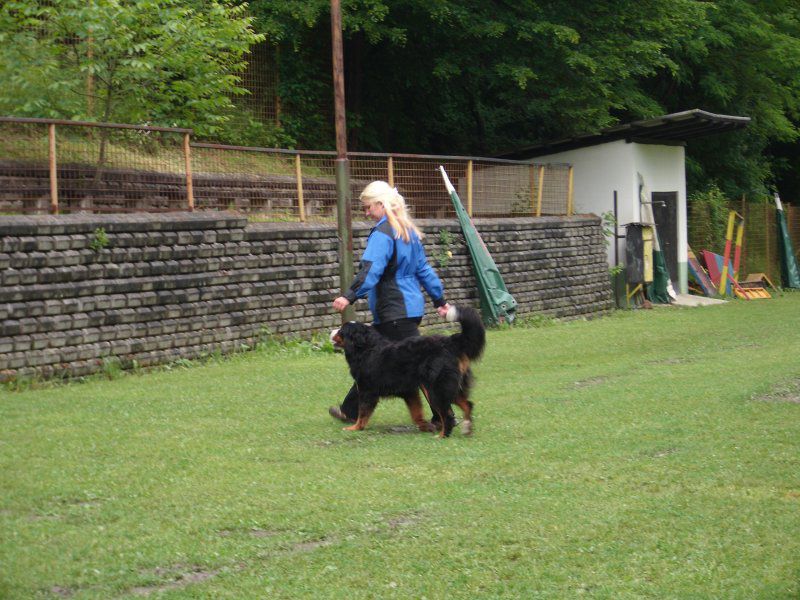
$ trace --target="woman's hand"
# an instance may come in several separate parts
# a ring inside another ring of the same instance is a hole
[[[450,304],[448,303],[437,308],[437,312],[440,317],[445,318],[449,309],[450,309]]]
[[[333,303],[333,307],[336,311],[340,313],[344,311],[350,304],[349,300],[345,296],[340,296],[335,299]]]

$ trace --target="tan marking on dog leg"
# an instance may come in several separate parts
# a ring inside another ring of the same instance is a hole
[[[455,402],[461,409],[463,413],[463,420],[461,426],[462,434],[467,436],[472,434],[473,430],[472,419],[471,414],[473,409],[467,399],[463,396],[459,395],[456,399]]]
[[[467,372],[470,367],[471,363],[470,359],[464,356],[459,358],[459,370],[462,376]]]
[[[365,429],[375,408],[371,410],[363,410],[359,407],[359,414],[355,424],[347,427],[343,428],[343,430],[348,431],[360,431]]]
[[[438,437],[441,439],[445,439],[446,420],[448,417],[447,411],[443,414],[437,410],[438,415],[439,413],[441,427],[439,431]]]
[[[471,416],[472,408],[467,400],[464,396],[459,395],[454,402],[461,408],[465,420],[471,420]]]
[[[430,402],[430,397],[428,392],[425,386],[420,386],[420,388],[426,398],[426,400],[431,409],[432,413],[434,410]],[[433,432],[437,431],[437,427],[431,422],[430,424],[429,422],[429,427],[428,431]]]
[[[427,401],[430,405],[430,399],[429,394],[425,386],[420,386],[420,388],[422,392],[426,398]]]
[[[419,392],[414,395],[403,399],[406,403],[412,420],[420,431],[426,432],[433,431],[432,425],[424,418],[424,414]]]

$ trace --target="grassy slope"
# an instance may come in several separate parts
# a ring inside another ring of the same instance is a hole
[[[597,321],[491,332],[487,354],[478,367],[476,436],[442,441],[403,429],[408,419],[401,401],[384,401],[366,433],[343,432],[324,412],[347,390],[348,378],[342,356],[253,354],[210,365],[20,393],[4,392],[0,400],[0,597],[67,595],[77,598],[104,598],[159,593],[168,598],[489,598],[572,597],[580,593],[597,598],[790,598],[800,594],[800,403],[757,399],[780,383],[800,395],[800,293],[770,300],[714,307],[628,312]]]

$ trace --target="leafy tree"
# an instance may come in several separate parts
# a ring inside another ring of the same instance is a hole
[[[688,150],[690,189],[702,189],[709,180],[717,180],[726,196],[738,198],[743,194],[750,196],[766,194],[782,173],[780,167],[791,164],[791,156],[797,157],[796,144],[800,118],[800,9],[795,1],[718,0],[708,4],[705,18],[699,22],[694,36],[675,41],[669,52],[678,67],[654,80],[651,92],[670,112],[697,106],[718,113],[751,116],[752,122],[742,133],[713,136],[691,143]]]
[[[571,3],[537,0],[486,2],[479,0],[345,0],[343,10],[349,135],[352,149],[491,154],[546,140],[595,131],[619,122],[696,108],[753,118],[746,131],[693,141],[689,147],[689,188],[704,190],[712,179],[730,196],[761,191],[798,166],[797,137],[800,68],[800,13],[795,0],[611,0],[600,3]],[[331,126],[329,0],[252,0],[258,28],[280,49],[282,93],[288,111],[294,115],[293,134],[304,144],[329,147],[333,141]]]
[[[236,75],[244,67],[248,48],[264,36],[253,31],[246,5],[229,0],[141,0],[134,2],[119,0],[7,0],[0,9],[0,112],[23,116],[44,116],[112,122],[144,123],[193,128],[201,135],[214,135],[224,126],[232,108],[232,95],[245,93]]]
[[[348,112],[352,141],[360,149],[493,153],[545,138],[580,133],[615,123],[619,115],[659,112],[660,106],[641,86],[642,79],[675,66],[665,52],[676,37],[690,36],[696,20],[703,15],[702,3],[691,0],[633,2],[626,0],[577,5],[557,2],[485,2],[478,0],[402,0],[392,1],[374,0],[344,4],[345,51]],[[285,86],[296,85],[314,94],[313,82],[330,78],[328,2],[321,0],[276,2],[254,0],[252,8],[268,38],[281,46],[282,61],[307,51],[322,57],[323,69],[311,75],[298,69],[281,75]],[[317,96],[317,105],[328,105],[328,97]],[[319,91],[330,97],[330,86]]]

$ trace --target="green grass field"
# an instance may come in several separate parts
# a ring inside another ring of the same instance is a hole
[[[476,432],[443,440],[411,430],[403,402],[389,399],[380,404],[366,433],[345,432],[325,412],[350,386],[343,356],[295,346],[256,352],[199,365],[21,392],[3,391],[0,399],[0,598],[465,598],[797,598],[800,593],[800,293],[703,308],[621,312],[607,318],[489,332],[486,358],[476,366]]]

